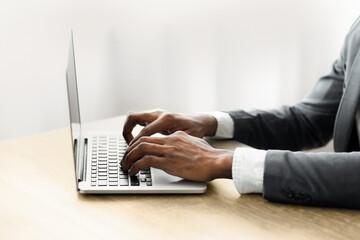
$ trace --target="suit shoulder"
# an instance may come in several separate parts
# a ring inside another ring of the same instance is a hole
[[[345,59],[348,66],[352,65],[352,63],[354,60],[360,47],[360,17],[358,17],[352,25],[349,32],[348,33],[345,40],[345,43],[342,54],[344,59]]]

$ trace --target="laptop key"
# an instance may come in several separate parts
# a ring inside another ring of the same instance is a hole
[[[107,181],[105,180],[99,180],[98,182],[98,186],[106,186],[107,185]]]
[[[120,179],[119,181],[119,185],[122,186],[128,186],[129,184],[129,183],[128,179]]]
[[[152,186],[152,182],[146,182],[147,187],[148,186]]]
[[[132,186],[139,186],[139,181],[137,177],[135,176],[130,176],[131,187]]]

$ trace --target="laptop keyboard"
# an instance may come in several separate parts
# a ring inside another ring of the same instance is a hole
[[[151,173],[150,169],[144,169],[134,176],[129,176],[127,171],[123,171],[120,165],[120,162],[127,148],[127,145],[125,141],[122,137],[114,136],[107,136],[96,136],[92,138],[91,161],[91,186],[152,186],[152,182]]]

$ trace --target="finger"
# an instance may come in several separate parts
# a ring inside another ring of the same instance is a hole
[[[165,141],[164,137],[146,137],[148,136],[140,138],[137,142],[136,142],[132,145],[128,147],[124,154],[123,159],[120,164],[122,164],[123,161],[129,153],[130,152],[141,143],[145,142],[150,143],[152,143],[162,145],[164,144],[166,140]]]
[[[133,164],[129,172],[130,175],[132,176],[137,174],[140,170],[152,167],[156,168],[161,169],[164,164],[166,159],[164,157],[160,157],[152,155],[146,155]]]
[[[141,143],[137,146],[130,152],[127,155],[123,160],[122,163],[122,167],[126,172],[133,164],[133,163],[142,158],[143,156],[148,155],[153,155],[161,157],[165,155],[165,154],[169,149],[170,148],[164,145],[160,145],[152,143],[148,143],[144,142],[142,143]]]
[[[155,144],[153,143],[148,143],[144,142],[139,144],[124,157],[121,163],[122,168],[126,171],[129,170],[134,163],[146,155],[163,156],[167,150],[167,148],[162,145]]]
[[[150,136],[156,133],[160,133],[166,130],[167,130],[167,126],[164,120],[160,118],[159,118],[148,125],[142,129],[138,135],[130,142],[130,146],[139,140],[141,137],[146,136]]]
[[[132,132],[133,128],[138,124],[143,125],[143,126],[153,121],[158,118],[158,113],[154,113],[132,113],[128,115],[124,125],[123,132],[124,139],[125,139],[128,144],[132,141],[134,137],[133,138]]]

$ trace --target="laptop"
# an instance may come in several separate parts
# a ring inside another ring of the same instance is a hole
[[[206,183],[188,181],[178,177],[170,175],[159,169],[151,168],[141,170],[136,176],[131,176],[126,172],[121,169],[120,162],[127,148],[127,144],[123,138],[122,133],[117,131],[111,132],[95,132],[87,130],[82,131],[77,83],[74,47],[73,35],[71,32],[71,37],[67,69],[66,74],[70,120],[71,134],[74,160],[77,191],[81,193],[88,194],[142,194],[191,193],[204,193],[207,188]]]

